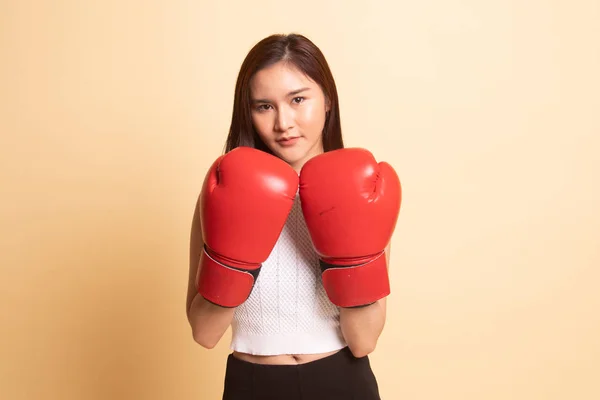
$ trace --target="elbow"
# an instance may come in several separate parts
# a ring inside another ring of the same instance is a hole
[[[362,358],[367,356],[372,353],[375,349],[376,347],[376,342],[370,343],[363,342],[361,343],[348,344],[348,346],[351,352],[355,358]]]
[[[215,348],[218,343],[220,338],[211,337],[207,335],[202,332],[195,331],[194,333],[193,331],[193,337],[194,341],[204,348],[209,350]]]

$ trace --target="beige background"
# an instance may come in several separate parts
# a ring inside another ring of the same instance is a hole
[[[205,170],[222,150],[230,118],[236,73],[247,51],[258,39],[275,32],[301,32],[313,39],[325,52],[338,83],[346,145],[366,147],[397,168],[405,188],[402,214],[393,240],[388,323],[372,359],[384,400],[600,399],[600,160],[600,78],[600,4],[596,1],[368,1],[241,2],[112,0],[102,1],[2,1],[0,5],[0,150],[0,236],[0,397],[7,400],[220,399],[229,335],[211,352],[194,343],[185,316],[188,238],[193,207]]]

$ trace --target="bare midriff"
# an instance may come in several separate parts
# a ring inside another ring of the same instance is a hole
[[[303,364],[321,359],[332,355],[338,352],[339,350],[329,352],[314,354],[290,354],[270,356],[260,356],[237,352],[233,352],[233,356],[244,361],[252,363],[268,365],[294,365]]]

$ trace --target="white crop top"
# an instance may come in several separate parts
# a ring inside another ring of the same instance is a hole
[[[300,198],[296,194],[296,199],[280,236],[267,260],[263,264],[250,297],[235,310],[232,322],[232,338],[230,348],[235,351],[258,355],[301,354],[312,354],[338,350],[346,346],[339,323],[339,310],[328,298],[323,288],[318,257],[314,250],[301,210]]]

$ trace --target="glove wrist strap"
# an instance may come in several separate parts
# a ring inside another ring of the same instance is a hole
[[[208,301],[216,305],[229,308],[238,306],[247,300],[259,275],[261,267],[260,265],[251,270],[243,270],[228,266],[219,262],[208,253],[205,247],[201,255],[196,283],[198,292]]]
[[[369,305],[390,294],[390,285],[385,252],[382,252],[379,256],[367,262],[357,265],[343,266],[327,263],[321,260],[322,278],[324,287],[330,300],[336,305],[340,307],[359,307]]]

